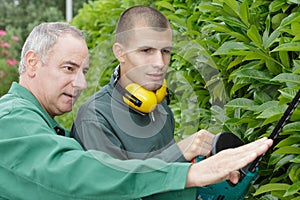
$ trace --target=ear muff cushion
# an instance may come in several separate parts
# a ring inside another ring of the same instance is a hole
[[[135,83],[130,83],[132,84],[127,85],[125,89],[130,93],[140,100],[142,102],[141,106],[137,106],[135,105],[127,99],[128,98],[123,97],[124,102],[128,104],[131,107],[141,112],[145,113],[149,113],[154,110],[157,104],[157,98],[154,92],[147,90],[141,86]]]
[[[163,82],[163,83],[161,87],[161,88],[158,89],[155,94],[157,99],[157,104],[161,103],[166,96],[167,94],[167,84],[165,78]]]
[[[230,132],[222,132],[218,134],[217,134],[214,139],[212,147],[212,155],[213,155],[223,150],[230,148],[235,148],[244,145],[244,142],[238,137],[232,133]]]

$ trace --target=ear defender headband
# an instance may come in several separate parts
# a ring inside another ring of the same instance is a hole
[[[119,84],[117,83],[120,77],[120,66],[119,66],[115,69],[114,74],[114,85],[117,90],[123,95],[123,101],[128,105],[136,110],[141,112],[144,113],[149,113],[155,109],[157,104],[161,103],[167,95],[167,91],[166,80],[164,80],[162,85],[159,89],[154,92],[155,91],[150,91],[135,83],[132,83],[128,85],[124,88]]]

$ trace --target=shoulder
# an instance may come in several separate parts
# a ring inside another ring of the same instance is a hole
[[[21,117],[27,114],[32,113],[37,113],[41,112],[40,110],[34,103],[27,99],[21,98],[19,98],[13,95],[6,95],[0,99],[0,118],[4,115],[15,115]],[[23,114],[20,116],[21,112]]]
[[[41,133],[56,133],[51,128],[52,120],[42,108],[38,106],[29,100],[21,98],[13,97],[15,98],[5,98],[6,99],[1,99],[0,104],[0,124],[1,128],[14,136],[21,135],[21,136],[28,135],[33,135]]]

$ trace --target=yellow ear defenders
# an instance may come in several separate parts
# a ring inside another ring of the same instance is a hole
[[[124,88],[119,84],[117,83],[119,78],[120,70],[120,66],[118,66],[115,70],[113,75],[114,77],[114,85],[119,92],[123,95],[123,101],[131,107],[138,111],[142,112],[143,113],[149,113],[154,110],[157,104],[161,103],[168,94],[167,91],[167,87],[166,80],[163,80],[163,84],[162,84],[161,88],[155,91],[150,91],[135,83],[132,83],[128,85]]]
[[[129,105],[131,107],[141,112],[145,113],[149,113],[154,110],[157,104],[161,103],[166,96],[167,94],[166,80],[164,80],[162,85],[159,89],[154,92],[150,91],[135,83],[130,83],[132,84],[127,85],[125,89],[131,94],[129,95],[127,94],[123,95],[123,99],[125,103]],[[133,96],[139,101],[132,101],[132,96]]]

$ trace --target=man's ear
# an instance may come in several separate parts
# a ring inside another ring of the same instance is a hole
[[[115,56],[118,60],[120,63],[124,62],[124,57],[123,59],[124,53],[124,46],[122,44],[118,43],[114,43],[113,48],[113,52]]]
[[[39,57],[34,51],[30,50],[26,52],[24,58],[25,58],[25,62],[26,70],[27,74],[31,77],[34,77],[36,73],[36,71],[38,67],[39,61]]]

